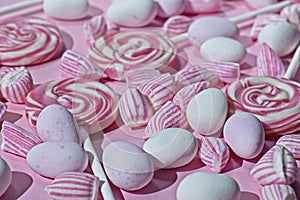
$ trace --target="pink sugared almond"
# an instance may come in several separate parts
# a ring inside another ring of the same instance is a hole
[[[93,17],[83,25],[83,33],[87,41],[87,43],[91,45],[92,44],[99,38],[106,34],[107,30],[107,24],[105,19],[103,15],[98,15]]]
[[[193,66],[189,65],[191,66],[187,66],[182,69],[175,74],[175,80],[178,86],[184,86],[191,85],[191,84],[203,81],[207,81],[209,83],[207,87],[211,87],[216,86],[219,80],[219,77],[205,68],[200,66]]]
[[[240,65],[239,63],[229,62],[220,61],[218,62],[205,62],[200,64],[202,68],[203,67],[206,68],[214,74],[218,75],[221,80],[226,83],[231,83],[237,80],[239,80],[240,76]]]
[[[43,142],[41,138],[37,135],[25,130],[17,125],[7,121],[4,121],[2,125],[1,134],[2,140],[1,149],[7,152],[26,158],[28,151],[33,147]]]
[[[131,127],[137,127],[146,125],[150,119],[153,115],[153,110],[152,112],[150,101],[136,89],[132,88],[128,88],[123,94],[120,99],[119,104],[119,111],[122,119],[125,125]]]
[[[225,168],[230,158],[230,152],[228,147],[224,141],[222,139],[213,137],[201,137],[200,140],[200,147],[199,156],[202,162],[212,170],[219,173],[221,170]]]
[[[7,105],[4,103],[0,101],[0,120],[2,116],[3,116],[7,109]]]
[[[293,155],[296,159],[300,159],[300,135],[299,133],[297,134],[291,134],[282,136],[276,143],[276,144],[281,145],[287,148]]]
[[[167,73],[157,76],[156,76],[143,84],[137,87],[137,88],[141,93],[147,97],[148,97],[151,102],[152,106],[155,110],[157,110],[166,102],[172,99],[175,94],[176,90],[175,82],[174,78],[171,74]]]
[[[177,92],[173,98],[173,102],[184,112],[185,112],[188,104],[192,98],[205,89],[207,89],[208,85],[208,82],[204,81],[202,81],[189,85],[188,85],[182,88]]]
[[[193,19],[189,17],[182,15],[177,15],[171,17],[166,20],[163,26],[165,32],[168,37],[172,37],[179,34],[186,33],[190,25],[193,21]]]
[[[255,180],[262,185],[281,184],[292,184],[296,180],[298,168],[295,159],[290,151],[283,146],[279,145],[276,145],[270,149],[254,166],[251,170],[250,174],[253,178]]]
[[[297,200],[297,198],[294,190],[291,186],[283,184],[274,184],[272,185],[264,186],[261,191],[263,200]]]
[[[181,110],[174,102],[170,101],[168,101],[156,112],[150,120],[146,127],[144,134],[144,138],[146,139],[152,136],[165,129],[170,128],[186,128],[188,125],[188,123],[185,115]]]
[[[138,70],[134,70],[130,71],[127,73],[125,75],[126,84],[127,88],[136,88],[140,85],[148,81],[156,76],[160,75],[160,73],[158,70],[152,69],[140,69]]]
[[[269,14],[263,14],[257,15],[257,16],[254,21],[253,25],[251,29],[250,36],[255,40],[257,39],[261,31],[267,24],[279,22],[283,22],[287,21],[287,18],[284,16],[276,14],[271,14],[267,13]]]
[[[50,185],[45,187],[45,191],[49,194],[52,199],[59,200],[97,200],[98,198],[100,184],[98,178],[95,176],[91,174],[82,172],[67,172],[59,175],[54,179]]]
[[[260,48],[259,55],[258,53],[257,59],[257,63],[258,75],[261,76],[277,77],[281,77],[284,75],[285,71],[284,65],[283,64],[280,58],[274,50],[265,43],[263,43]]]
[[[19,67],[11,68],[0,73],[0,90],[2,95],[4,99],[13,103],[20,104],[24,103],[25,101],[26,96],[33,88],[34,87],[32,78],[30,72],[23,66]]]
[[[94,80],[98,80],[98,79],[106,77],[106,76],[103,71],[98,67],[90,60],[86,57],[74,51],[69,49],[63,53],[60,64],[60,70],[63,75],[67,77],[83,77],[88,78]]]

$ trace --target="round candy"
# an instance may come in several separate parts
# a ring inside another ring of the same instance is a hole
[[[182,13],[184,9],[184,6],[185,0],[154,0],[157,2],[158,6],[158,11],[157,15],[160,17],[165,18],[169,18],[169,17],[177,15]]]
[[[171,67],[174,63],[177,51],[173,43],[168,39],[155,32],[142,30],[134,30],[128,31],[121,32],[98,39],[91,47],[89,53],[89,58],[101,68],[102,68],[110,79],[120,80],[124,79],[124,75],[129,71],[144,68],[159,68],[165,66]]]
[[[221,0],[185,0],[185,6],[184,13],[189,14],[207,13],[210,13],[219,11],[221,8]]]
[[[277,0],[245,0],[247,3],[251,8],[255,8],[255,9],[268,6],[273,4],[277,2]]]
[[[65,106],[73,115],[79,126],[86,128],[89,133],[95,133],[100,131],[109,126],[115,119],[118,113],[118,96],[111,88],[101,83],[85,79],[74,78],[55,80],[41,85],[32,90],[26,97],[25,108],[26,115],[31,125],[35,126],[37,118],[42,110],[47,106],[53,104],[59,104]]]
[[[5,160],[0,157],[0,181],[1,179],[0,186],[0,198],[1,196],[1,195],[5,193],[5,192],[8,188],[11,182],[12,176],[11,170],[9,166]]]
[[[13,22],[1,25],[0,28],[0,65],[15,66],[29,65],[33,65],[43,63],[48,61],[54,58],[60,54],[63,48],[63,43],[61,34],[59,30],[55,25],[50,22],[43,19],[37,18],[29,18],[21,21]]]

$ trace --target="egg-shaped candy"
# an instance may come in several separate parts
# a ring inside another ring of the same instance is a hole
[[[112,142],[105,147],[102,156],[104,168],[108,177],[114,185],[122,189],[131,191],[140,189],[147,185],[151,181],[154,174],[154,167],[150,156],[146,153],[139,147],[133,144],[127,142],[119,141],[115,141],[117,142]]]
[[[159,17],[166,18],[181,14],[183,12],[184,8],[184,6],[185,0],[154,0],[157,2],[158,6],[158,12],[157,14]]]
[[[246,2],[250,7],[255,9],[271,5],[277,2],[279,0],[245,0]]]
[[[87,154],[80,145],[74,142],[60,141],[53,141],[49,142],[45,142],[37,145],[30,150],[27,155],[26,160],[30,168],[37,173],[45,177],[54,178],[58,175],[65,172],[82,172],[86,169],[88,162],[88,156]]]
[[[182,180],[179,185],[177,189],[176,194],[177,200],[240,200],[240,189],[238,183],[234,179],[227,175],[204,172],[197,172],[189,175]]]
[[[187,119],[189,124],[195,131],[204,135],[212,135],[216,133],[223,127],[226,117],[228,109],[227,101],[225,96],[223,92],[216,88],[209,88],[204,90],[191,99],[187,107],[186,111]]]
[[[216,12],[220,11],[221,7],[221,0],[185,0],[185,6],[184,13],[189,14],[210,13]]]
[[[0,198],[2,194],[3,195],[8,188],[11,182],[12,176],[11,170],[9,166],[5,160],[0,157]]]

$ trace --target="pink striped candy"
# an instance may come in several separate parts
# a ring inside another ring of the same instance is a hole
[[[284,65],[283,64],[280,58],[274,50],[265,43],[264,42],[261,46],[259,53],[257,57],[257,61],[258,75],[261,76],[281,77],[284,75],[285,71]]]
[[[11,68],[7,70],[0,73],[0,90],[2,95],[6,100],[11,102],[13,103],[17,103],[21,104],[25,102],[26,95],[30,92],[33,88],[34,87],[32,78],[30,72],[24,67],[17,67],[15,68]]]
[[[99,38],[106,34],[107,30],[107,24],[105,19],[103,15],[99,15],[93,17],[83,25],[83,33],[88,43],[88,44],[92,44]]]
[[[98,198],[100,183],[97,177],[91,174],[86,173],[82,172],[66,172],[59,175],[53,180],[51,184],[46,187],[45,186],[45,191],[49,194],[52,199],[59,200],[97,200]]]
[[[185,67],[175,74],[175,79],[178,85],[185,86],[195,83],[203,81],[207,81],[209,83],[208,86],[208,87],[212,87],[216,85],[218,83],[219,79],[219,77],[205,68],[200,66],[188,66],[186,67]]]
[[[294,190],[291,186],[283,184],[271,184],[273,185],[264,186],[261,191],[263,200],[297,200],[297,198]]]
[[[126,83],[127,88],[136,88],[140,85],[148,81],[156,76],[160,75],[160,73],[158,70],[152,69],[141,69],[139,70],[133,70],[127,73],[126,73],[125,77]]]
[[[97,80],[106,76],[103,71],[98,67],[90,60],[86,57],[72,50],[66,50],[61,59],[60,68],[60,70],[65,76],[70,77],[75,77],[79,76],[92,79]]]
[[[121,96],[119,104],[119,111],[122,119],[125,125],[131,127],[136,127],[146,125],[152,116],[153,112],[151,108],[150,101],[137,90],[137,89],[130,88],[125,91],[125,93]]]
[[[182,15],[175,15],[177,16],[173,16],[167,19],[164,24],[163,27],[168,37],[172,37],[178,34],[186,33],[190,25],[193,21],[193,19],[189,17]]]
[[[230,158],[230,154],[229,149],[225,142],[222,139],[213,137],[201,137],[201,144],[199,154],[199,156],[202,162],[212,170],[216,172],[220,172],[221,170],[225,168]]]
[[[185,112],[188,104],[192,98],[205,89],[207,89],[208,84],[206,81],[203,81],[189,85],[186,86],[182,88],[177,92],[173,98],[173,102],[184,112]]]
[[[150,120],[146,127],[144,135],[144,138],[148,138],[167,128],[181,128],[185,129],[188,125],[185,114],[184,114],[176,104],[171,101],[168,101],[158,110]]]
[[[201,67],[205,67],[206,68],[214,74],[218,75],[218,76],[223,82],[227,83],[231,83],[237,80],[239,80],[240,76],[240,65],[239,63],[229,62],[225,62],[221,61],[219,62],[210,62],[200,63]]]
[[[137,87],[137,88],[141,93],[149,98],[154,109],[156,110],[160,108],[164,103],[172,99],[175,94],[176,89],[174,77],[167,73],[157,76],[156,76],[143,84]]]
[[[300,159],[300,135],[299,133],[297,134],[291,134],[282,136],[276,143],[276,144],[281,145],[287,148],[293,155],[296,159]]]
[[[33,147],[43,142],[41,138],[37,135],[29,132],[18,126],[10,122],[6,121],[4,121],[2,125],[1,134],[2,140],[1,149],[7,152],[26,158],[28,151]]]
[[[254,22],[251,30],[250,35],[254,40],[257,40],[260,33],[263,28],[270,23],[283,22],[287,21],[287,18],[283,16],[276,14],[271,14],[267,13],[269,14],[263,14],[257,15]]]
[[[296,179],[297,172],[298,170],[296,161],[292,154],[284,146],[276,145],[270,149],[254,166],[251,170],[250,174],[253,178],[255,180],[262,185],[281,184],[292,184]]]
[[[290,23],[295,24],[297,26],[299,26],[300,20],[300,4],[299,2],[297,3],[291,4],[285,7],[281,10],[280,15],[288,19]]]
[[[2,116],[3,116],[7,109],[7,105],[0,101],[0,120]]]

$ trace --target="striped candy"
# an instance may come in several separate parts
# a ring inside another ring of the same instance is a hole
[[[257,63],[258,75],[261,76],[281,77],[284,75],[285,71],[284,65],[283,64],[280,58],[274,50],[265,43],[264,42],[261,46],[259,53],[257,57]]]
[[[222,139],[213,137],[201,137],[201,144],[199,154],[199,156],[202,162],[212,170],[216,172],[220,172],[221,170],[225,168],[230,158],[230,154],[229,149],[225,142]]]
[[[182,88],[177,92],[173,98],[173,102],[184,112],[185,112],[188,104],[192,98],[205,89],[207,89],[208,84],[206,81],[203,81],[189,85],[186,86]]]
[[[172,37],[179,34],[186,33],[190,25],[193,21],[193,19],[189,17],[182,15],[176,15],[167,19],[164,24],[163,27],[167,36],[170,37]]]
[[[240,65],[239,63],[227,62],[219,61],[221,62],[205,62],[200,64],[202,68],[203,67],[206,68],[214,74],[218,75],[218,76],[223,82],[227,83],[231,83],[237,80],[239,80],[240,76]]]
[[[93,17],[83,25],[83,33],[88,44],[92,44],[99,38],[106,34],[107,30],[107,24],[105,19],[103,15],[99,15]]]
[[[103,71],[98,67],[90,60],[86,57],[74,51],[69,49],[69,50],[65,51],[61,59],[60,68],[60,70],[65,76],[70,77],[75,77],[79,76],[92,79],[97,80],[106,76]]]
[[[119,104],[119,109],[121,117],[125,125],[131,127],[136,127],[146,125],[152,116],[153,114],[149,100],[144,96],[136,89],[130,88],[128,88],[122,96],[121,96]]]
[[[298,2],[299,3],[291,4],[285,7],[281,10],[280,15],[288,19],[290,23],[295,24],[297,26],[299,26],[300,18],[300,14],[299,16],[300,10],[300,3]]]
[[[283,184],[274,184],[272,185],[264,186],[261,191],[263,200],[297,200],[297,198],[294,190],[291,186]]]
[[[51,184],[45,187],[45,191],[49,194],[52,199],[59,200],[97,200],[99,191],[100,183],[97,177],[91,174],[80,172],[67,172],[59,175],[53,180]]]
[[[21,104],[25,102],[26,95],[30,92],[33,88],[34,87],[32,78],[30,72],[24,67],[17,67],[15,68],[11,68],[7,70],[0,73],[0,90],[3,97],[4,98],[8,101],[15,103]]]
[[[175,94],[176,89],[174,77],[167,73],[157,76],[156,76],[143,84],[137,87],[137,88],[141,93],[149,98],[154,109],[156,110],[160,108],[163,104],[169,100],[171,100]]]
[[[287,148],[293,155],[296,159],[300,159],[300,135],[299,133],[297,134],[291,134],[282,136],[276,143],[276,144],[281,145]]]
[[[43,142],[41,138],[37,135],[29,132],[18,126],[10,122],[6,121],[4,121],[2,125],[1,134],[2,140],[1,149],[7,152],[26,158],[28,151],[33,147]]]
[[[146,127],[144,134],[144,138],[148,138],[167,128],[186,128],[188,125],[185,115],[176,104],[171,101],[168,101],[158,110],[150,120]]]
[[[270,149],[254,166],[251,170],[250,174],[253,178],[255,180],[262,185],[281,184],[292,184],[296,179],[297,172],[298,170],[296,161],[292,154],[284,146],[276,145]]]
[[[127,73],[126,73],[125,77],[126,83],[127,88],[136,88],[140,85],[148,81],[156,76],[160,75],[160,73],[158,70],[152,69],[141,69],[139,70],[133,70]]]
[[[3,116],[7,109],[7,105],[4,103],[0,101],[0,120],[2,116]]]

